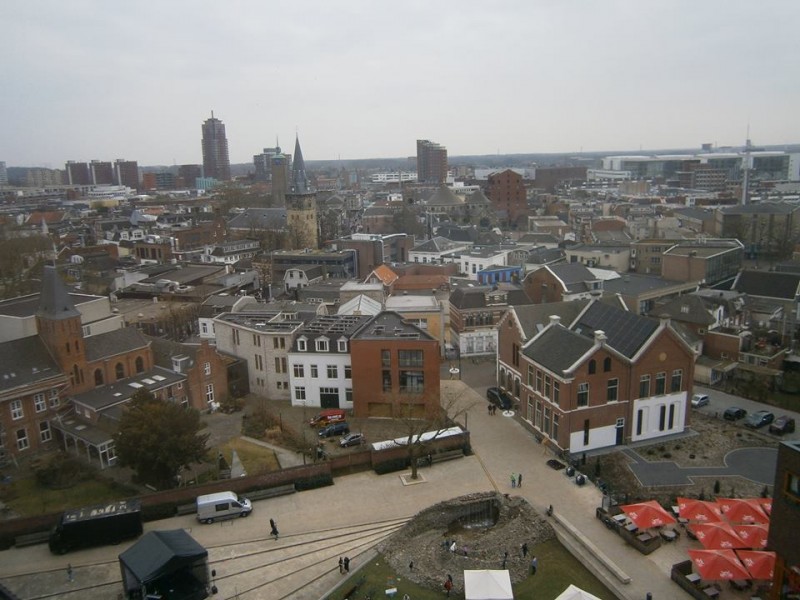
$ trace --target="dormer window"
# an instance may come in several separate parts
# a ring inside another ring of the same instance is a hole
[[[321,352],[329,352],[329,340],[325,338],[321,338],[316,340],[316,351]]]
[[[298,351],[304,352],[307,351],[307,343],[306,339],[298,339]]]
[[[347,340],[338,340],[337,346],[338,352],[346,353],[347,351]]]

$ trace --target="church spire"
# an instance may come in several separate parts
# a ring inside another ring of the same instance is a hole
[[[299,136],[296,136],[296,143],[293,157],[292,168],[292,175],[290,185],[290,193],[300,195],[312,193],[306,173],[302,152],[299,141]]]
[[[73,302],[69,294],[54,265],[45,265],[42,277],[42,290],[40,294],[40,301],[37,315],[43,318],[54,320],[59,320],[72,318],[80,315]]]

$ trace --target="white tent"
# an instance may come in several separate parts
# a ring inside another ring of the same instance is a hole
[[[464,570],[465,596],[465,600],[514,600],[509,571],[507,570]]]
[[[574,585],[570,584],[555,600],[601,600],[596,596],[587,592]]]

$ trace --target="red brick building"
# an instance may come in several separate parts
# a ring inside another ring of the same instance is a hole
[[[396,313],[387,311],[377,315],[351,338],[350,346],[353,386],[353,412],[356,417],[435,418],[440,410],[440,350],[438,340],[419,328],[406,322]]]
[[[511,226],[524,225],[528,215],[527,202],[527,191],[521,175],[509,168],[501,172],[490,174],[488,178],[488,185],[487,194],[494,210],[505,217],[505,221]]]

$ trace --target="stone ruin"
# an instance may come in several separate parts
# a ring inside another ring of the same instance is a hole
[[[431,589],[441,590],[449,573],[453,579],[453,591],[464,589],[463,570],[502,569],[504,553],[508,552],[507,568],[513,584],[528,577],[532,550],[535,545],[553,539],[556,533],[546,518],[535,510],[524,498],[491,492],[471,494],[439,503],[417,514],[401,529],[379,545],[378,549],[399,576]],[[529,550],[527,558],[522,557],[521,547],[526,542]],[[457,544],[455,553],[445,546],[446,541],[448,545]],[[409,565],[413,560],[414,568],[410,570]]]

